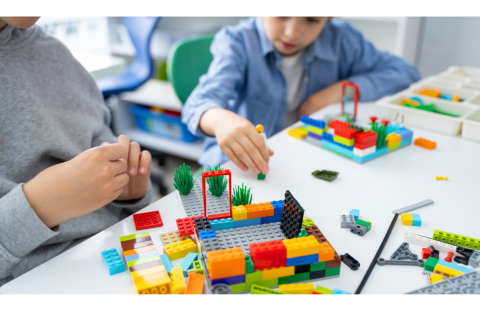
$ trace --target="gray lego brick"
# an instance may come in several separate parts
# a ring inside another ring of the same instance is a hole
[[[212,215],[224,213],[229,213],[230,209],[229,196],[229,189],[227,185],[227,187],[222,195],[219,197],[212,196],[207,183],[206,184],[207,210],[207,215]],[[201,179],[200,182],[201,184]]]
[[[414,261],[418,260],[418,255],[412,253],[409,249],[409,243],[405,242],[403,242],[391,256],[390,259],[393,260],[399,260],[406,259]]]
[[[204,247],[204,251],[206,252],[219,250],[222,249],[220,245],[219,240],[216,238],[211,238],[213,239],[208,239],[202,240],[202,243]]]
[[[468,264],[469,265],[475,268],[479,267],[480,263],[480,253],[479,251],[475,251],[469,259]]]
[[[399,209],[393,211],[394,214],[398,214],[407,213],[411,211],[434,203],[434,201],[430,199],[428,199],[426,200],[412,205]]]
[[[350,228],[355,225],[355,220],[353,215],[341,215],[341,228]],[[304,217],[305,219],[305,216]]]
[[[473,271],[468,273],[457,276],[434,284],[429,286],[418,289],[407,293],[408,294],[480,294],[480,273],[476,271]]]
[[[187,217],[190,217],[204,215],[203,203],[202,184],[202,178],[194,178],[194,185],[190,194],[186,196],[180,195],[185,212]],[[229,194],[228,186],[225,192],[219,197],[213,197],[208,189],[208,185],[206,182],[207,210],[207,214],[211,215],[223,213],[229,213]]]
[[[364,236],[367,232],[367,227],[363,226],[363,225],[356,224],[351,227],[350,228],[350,232],[357,235],[362,236]]]
[[[313,138],[309,136],[307,136],[304,140],[309,143],[315,146],[320,147],[321,147],[321,141],[317,139]]]

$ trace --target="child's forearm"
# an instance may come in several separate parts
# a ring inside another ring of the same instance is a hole
[[[341,101],[342,93],[342,85],[345,80],[342,80],[327,87],[309,96],[305,102],[301,105],[299,112],[299,116],[304,115],[309,115],[331,104],[336,103]]]
[[[219,108],[211,108],[204,113],[201,118],[199,125],[201,130],[207,135],[212,136],[216,136],[216,130],[219,124],[223,120],[227,120],[231,118],[236,118],[240,116],[232,112],[225,109]]]

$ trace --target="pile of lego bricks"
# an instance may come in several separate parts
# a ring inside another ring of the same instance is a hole
[[[425,261],[424,268],[426,270],[438,274],[443,275],[449,278],[474,271],[473,269],[462,266],[449,262],[431,256]]]
[[[384,147],[378,149],[377,144],[378,134],[371,130],[364,130],[363,128],[338,120],[331,120],[327,127],[324,121],[316,120],[302,115],[301,121],[307,125],[307,140],[314,144],[349,158],[359,163],[363,163],[367,161],[412,143],[413,132],[397,124],[386,123],[386,143]]]
[[[337,289],[330,289],[320,286],[314,287],[314,283],[301,283],[297,284],[285,284],[279,286],[279,291],[271,289],[270,288],[258,285],[252,285],[250,293],[253,294],[323,294],[332,295],[347,294],[351,294],[351,293]]]

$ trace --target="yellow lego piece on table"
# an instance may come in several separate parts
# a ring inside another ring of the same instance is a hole
[[[391,133],[386,136],[386,146],[389,147],[396,145],[401,143],[401,136],[397,134],[393,133]]]
[[[288,135],[298,139],[302,139],[306,137],[307,135],[307,130],[304,129],[306,128],[297,128],[295,129],[289,129],[288,131]]]
[[[134,281],[134,285],[136,290],[138,294],[170,294],[171,288],[171,281],[164,267],[163,272],[159,272],[151,274],[140,275],[134,272],[143,272],[141,271],[135,271],[131,274]],[[149,268],[144,270],[150,270]]]
[[[262,280],[264,280],[282,277],[294,275],[295,273],[295,268],[296,267],[293,266],[289,267],[283,267],[266,269],[262,270]]]
[[[314,287],[313,283],[300,283],[296,284],[285,284],[279,285],[279,290],[282,292],[293,294],[312,294],[314,291]]]
[[[433,272],[439,274],[446,276],[448,278],[449,278],[463,274],[465,273],[460,271],[459,271],[437,264],[435,267]]]
[[[314,236],[306,236],[308,237],[303,237],[284,240],[282,241],[285,246],[287,250],[287,258],[290,258],[311,255],[319,253],[319,247],[320,243],[316,239]]]
[[[234,221],[245,220],[247,219],[247,211],[243,205],[239,206],[236,206],[232,207],[232,217]]]
[[[325,243],[320,243],[319,248],[319,262],[323,262],[330,261],[335,259],[335,251],[331,245],[327,242],[323,242]]]
[[[413,219],[411,214],[409,213],[403,213],[401,216],[401,220],[403,225],[408,226],[412,226],[413,222]]]
[[[164,246],[164,253],[169,257],[171,261],[185,257],[189,252],[195,253],[197,252],[197,248],[195,244],[191,239],[189,239],[182,241]]]
[[[138,278],[138,280],[141,280],[141,276],[142,277],[149,275],[158,274],[168,275],[168,274],[164,266],[162,264],[161,266],[157,266],[149,268],[131,272],[131,274],[132,282],[135,283],[135,279]]]
[[[170,274],[171,278],[171,290],[172,294],[184,294],[186,286],[182,269],[181,267],[175,267],[171,270]]]
[[[437,274],[431,274],[430,277],[431,284],[437,283],[438,282],[443,281],[443,277],[441,275]]]

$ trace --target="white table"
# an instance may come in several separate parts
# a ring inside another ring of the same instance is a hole
[[[451,137],[414,128],[414,138],[423,137],[437,142],[437,148],[432,151],[411,145],[363,164],[359,164],[329,151],[292,138],[283,131],[269,140],[269,145],[275,153],[270,162],[271,170],[264,181],[258,181],[252,172],[243,172],[228,162],[225,167],[231,169],[234,186],[244,182],[253,189],[253,202],[262,202],[283,199],[285,190],[289,189],[299,201],[339,254],[349,253],[361,263],[360,269],[354,272],[342,263],[340,278],[313,281],[325,287],[355,292],[381,242],[393,217],[393,210],[430,198],[436,203],[417,210],[422,219],[422,227],[404,227],[399,220],[394,229],[381,257],[388,258],[403,241],[403,232],[412,232],[431,237],[436,229],[478,238],[478,221],[480,215],[478,190],[480,186],[480,166],[478,162],[480,151],[480,144],[464,140],[460,137]],[[113,248],[121,251],[118,237],[135,233],[133,222],[130,217],[0,288],[2,293],[134,293],[129,274],[125,273],[109,276],[101,260],[101,251]],[[403,293],[425,286],[426,282],[419,267],[376,265],[362,293]],[[159,210],[165,223],[163,227],[148,230],[158,250],[164,249],[158,234],[176,229],[174,219],[184,216],[178,192],[174,192],[146,208],[141,212]],[[348,213],[353,208],[360,209],[360,218],[373,222],[372,230],[363,237],[359,237],[340,227],[339,215]],[[359,119],[367,122],[369,116],[375,115],[381,118],[387,113],[382,107],[362,104],[359,109]],[[329,182],[314,178],[310,173],[319,168],[341,172],[336,180]],[[318,117],[328,112],[333,114],[339,110],[339,106],[332,106],[314,115]],[[409,249],[420,255],[421,248],[412,244]],[[436,175],[449,177],[449,181],[435,181]]]

